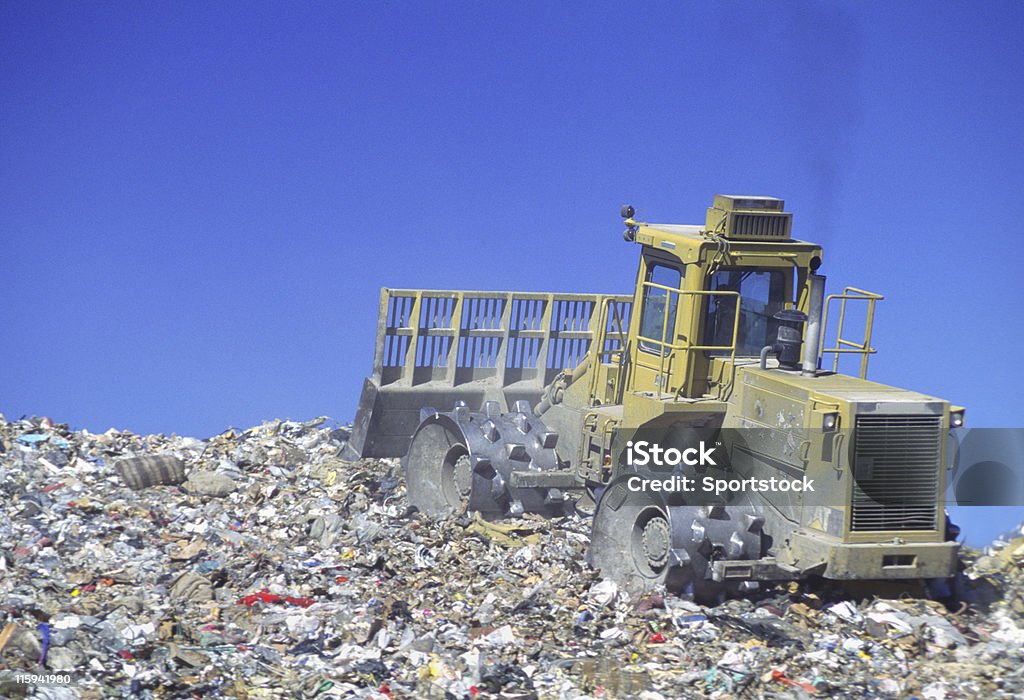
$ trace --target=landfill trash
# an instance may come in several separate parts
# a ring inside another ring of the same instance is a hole
[[[848,600],[841,600],[826,608],[828,612],[847,622],[857,622],[862,619],[855,604]]]
[[[176,602],[180,601],[205,602],[213,599],[213,591],[210,581],[205,577],[193,572],[187,571],[176,579],[170,589],[170,599]]]
[[[955,600],[939,603],[914,593],[858,592],[811,582],[766,584],[756,597],[730,599],[710,608],[658,589],[632,597],[585,566],[589,521],[575,513],[553,521],[529,516],[490,523],[474,515],[438,523],[409,508],[398,460],[340,460],[348,430],[321,418],[306,422],[275,420],[242,431],[233,429],[206,439],[112,431],[96,434],[37,418],[0,420],[0,637],[0,698],[139,698],[492,698],[797,698],[818,697],[907,698],[1022,697],[1024,690],[1024,532],[1012,532],[983,551],[963,550],[964,575],[954,583]],[[68,675],[71,685],[27,685],[14,678],[21,673]]]
[[[183,485],[186,490],[201,496],[214,496],[219,497],[226,496],[236,489],[236,484],[230,477],[220,472],[201,471],[191,473]]]

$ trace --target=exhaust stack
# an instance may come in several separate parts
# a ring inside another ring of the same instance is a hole
[[[826,276],[810,273],[808,281],[809,286],[808,309],[808,320],[805,327],[805,338],[803,347],[802,368],[801,374],[807,376],[815,376],[818,369],[818,358],[820,347],[822,330],[821,325],[823,313],[824,291]]]

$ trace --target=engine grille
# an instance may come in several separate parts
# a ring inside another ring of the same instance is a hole
[[[933,530],[936,526],[942,432],[940,415],[863,415],[857,417],[854,438],[854,478],[851,531],[911,530]]]
[[[748,214],[734,213],[732,217],[732,228],[728,235],[732,238],[757,239],[788,239],[790,235],[791,216],[785,215]]]

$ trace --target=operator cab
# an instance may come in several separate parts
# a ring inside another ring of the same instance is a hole
[[[779,312],[797,310],[808,314],[808,284],[813,272],[821,265],[821,247],[791,238],[792,214],[783,211],[784,201],[770,197],[716,195],[704,226],[639,223],[627,217],[625,238],[643,245],[634,300],[635,312],[630,337],[637,339],[629,354],[628,390],[669,394],[678,399],[720,395],[732,379],[724,375],[742,358],[757,358],[765,347],[774,344],[781,324]],[[631,206],[622,212],[632,215]]]

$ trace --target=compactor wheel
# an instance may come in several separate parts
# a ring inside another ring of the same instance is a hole
[[[632,593],[642,592],[666,583],[673,563],[671,529],[665,504],[657,494],[646,492],[634,492],[627,488],[625,478],[612,482],[604,491],[595,512],[588,557],[591,566],[599,570],[604,578],[612,579],[622,588]]]
[[[413,438],[404,461],[407,487],[407,499],[428,517],[443,518],[462,515],[467,509],[471,487],[472,476],[469,452],[457,433],[442,423],[428,423],[421,426]]]

